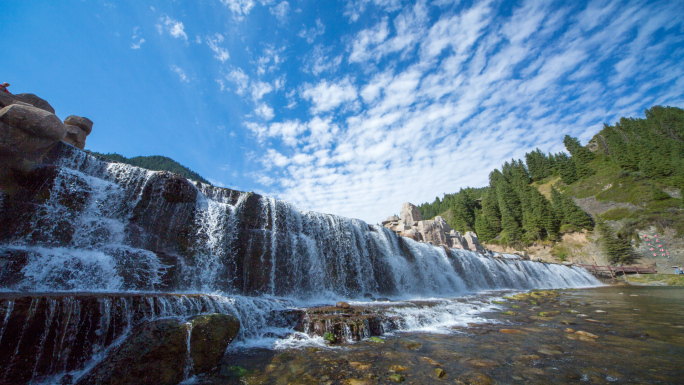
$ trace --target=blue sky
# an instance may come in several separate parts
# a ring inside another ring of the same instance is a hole
[[[96,123],[85,148],[100,152],[116,152],[126,156],[165,155],[179,161],[219,186],[262,193],[295,203],[300,209],[338,214],[375,223],[399,211],[402,202],[423,203],[466,186],[486,186],[490,170],[537,147],[545,151],[561,151],[564,134],[576,135],[585,144],[603,125],[624,116],[642,117],[644,109],[657,104],[684,107],[684,4],[680,1],[430,1],[370,0],[287,1],[267,0],[129,1],[66,0],[62,1],[3,1],[0,31],[3,41],[0,80],[9,82],[12,93],[32,92],[48,100],[62,119],[71,114],[89,117]]]

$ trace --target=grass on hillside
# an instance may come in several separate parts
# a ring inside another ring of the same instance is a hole
[[[628,217],[632,214],[631,210],[625,207],[619,207],[609,210],[599,216],[604,220],[609,221],[618,221]]]
[[[626,281],[629,282],[647,284],[659,283],[670,286],[684,286],[684,275],[666,274],[643,274],[639,276],[633,275],[625,276]]]

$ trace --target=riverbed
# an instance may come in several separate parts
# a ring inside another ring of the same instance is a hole
[[[574,290],[545,291],[536,294],[490,293],[477,299],[478,304],[487,299],[492,306],[478,308],[477,320],[466,325],[433,328],[428,331],[400,331],[354,343],[282,345],[275,348],[247,348],[231,351],[224,359],[220,369],[208,376],[190,379],[189,383],[222,384],[391,384],[399,382],[410,384],[455,383],[460,384],[523,384],[574,383],[607,384],[611,383],[680,384],[684,379],[684,288],[670,287],[643,287],[626,285]]]

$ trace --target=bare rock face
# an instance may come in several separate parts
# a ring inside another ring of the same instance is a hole
[[[416,206],[411,203],[407,202],[402,205],[401,213],[400,215],[402,221],[410,226],[414,225],[414,223],[423,220],[422,216],[417,206]]]

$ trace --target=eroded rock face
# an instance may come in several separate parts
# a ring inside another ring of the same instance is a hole
[[[403,203],[400,216],[402,221],[410,226],[414,224],[414,222],[422,221],[423,219],[421,214],[417,206],[416,206],[411,203],[407,202]]]
[[[124,343],[111,351],[104,360],[76,383],[80,385],[91,384],[177,384],[193,375],[202,373],[217,367],[227,347],[238,334],[240,327],[239,321],[234,317],[222,314],[195,316],[186,323],[177,319],[164,319],[145,323],[135,328]]]

